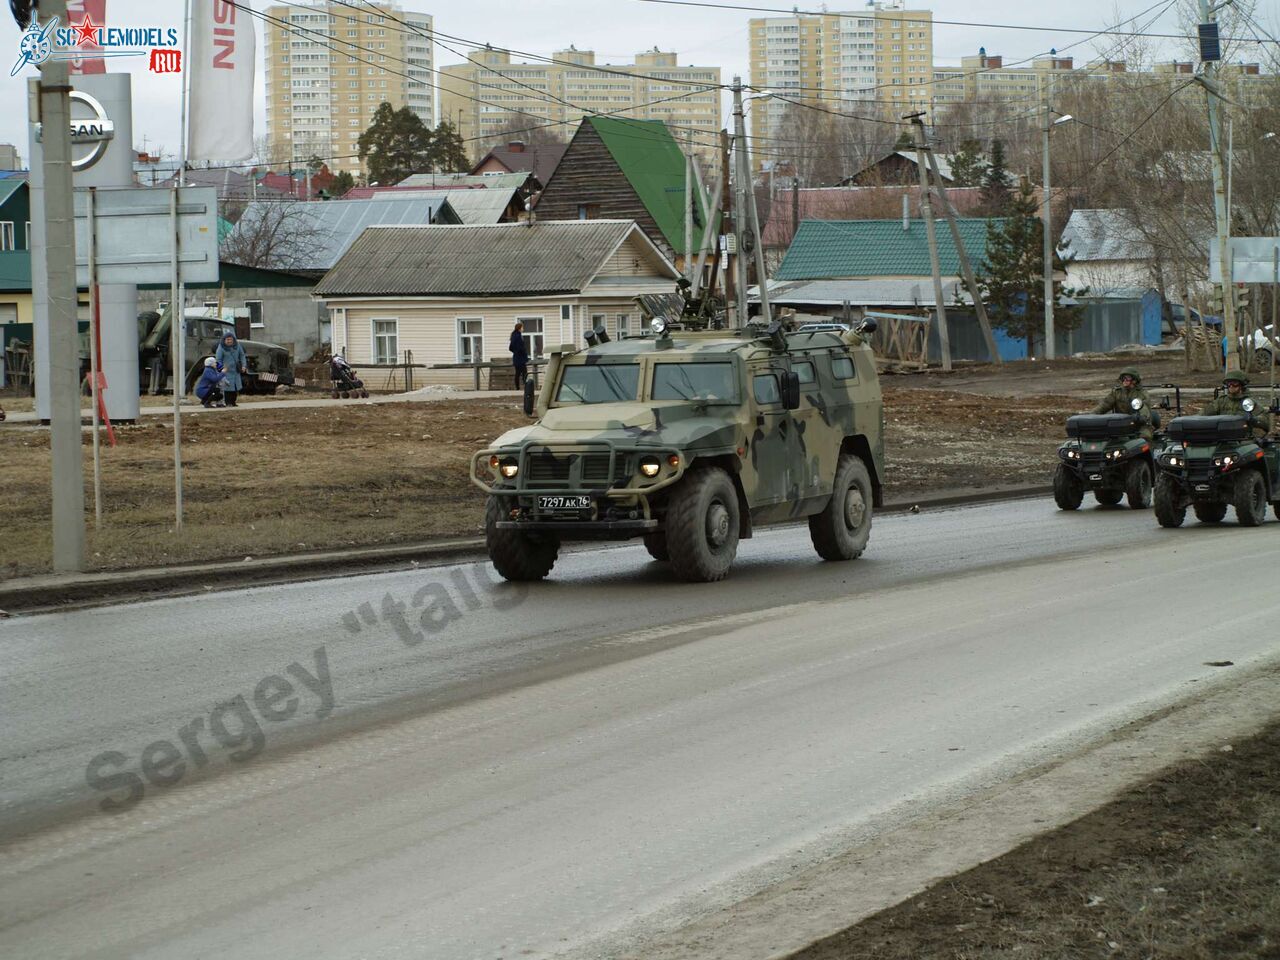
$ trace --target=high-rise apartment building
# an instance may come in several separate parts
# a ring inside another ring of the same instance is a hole
[[[752,87],[781,95],[755,101],[752,108],[752,135],[760,139],[778,135],[785,113],[794,108],[786,101],[805,101],[840,113],[888,118],[928,106],[932,98],[933,72],[933,26],[931,10],[907,10],[902,3],[873,0],[862,11],[751,19],[750,24],[750,82]]]
[[[664,121],[681,147],[711,162],[717,149],[716,140],[721,123],[720,67],[680,65],[676,53],[655,49],[637,55],[633,64],[597,64],[594,52],[572,48],[559,51],[543,62],[513,62],[509,51],[486,48],[471,53],[469,62],[441,67],[440,115],[456,124],[475,159],[502,142],[529,138],[537,128],[562,140],[569,140],[577,121],[587,115],[606,115]]]
[[[271,162],[283,164],[300,163],[313,156],[326,159],[331,169],[359,173],[358,139],[371,123],[375,112],[384,100],[397,109],[407,106],[429,126],[435,126],[431,16],[380,3],[380,12],[332,2],[320,2],[308,7],[292,4],[267,7],[267,133]]]

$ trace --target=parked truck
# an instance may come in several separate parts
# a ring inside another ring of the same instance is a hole
[[[164,390],[172,375],[172,364],[170,356],[170,309],[161,313],[149,311],[138,314],[140,351],[139,368],[142,392],[157,393]],[[201,373],[204,358],[214,355],[219,343],[227,333],[235,333],[233,316],[226,312],[221,315],[214,309],[188,308],[185,312],[185,362],[184,392],[190,392]],[[245,352],[249,371],[245,379],[245,393],[272,394],[281,384],[294,384],[292,359],[285,348],[276,344],[248,339],[239,339]]]

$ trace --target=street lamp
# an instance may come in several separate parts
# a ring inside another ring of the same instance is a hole
[[[1054,246],[1051,235],[1050,153],[1050,133],[1052,128],[1075,119],[1069,114],[1063,114],[1054,119],[1050,118],[1052,113],[1046,98],[1044,106],[1045,122],[1043,133],[1043,195],[1042,199],[1044,292],[1045,308],[1045,358],[1051,360],[1055,358],[1054,298],[1053,293],[1053,256]]]

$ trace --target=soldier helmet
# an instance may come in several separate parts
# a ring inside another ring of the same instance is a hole
[[[1232,371],[1224,376],[1223,381],[1224,385],[1231,382],[1238,382],[1244,387],[1248,387],[1250,382],[1249,377],[1243,373],[1238,371]]]
[[[1126,377],[1131,377],[1137,384],[1141,384],[1141,375],[1136,367],[1131,366],[1121,370],[1117,378],[1118,381]]]

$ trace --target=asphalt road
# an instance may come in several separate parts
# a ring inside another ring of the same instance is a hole
[[[490,587],[483,567],[457,566],[180,598],[0,622],[0,856],[0,953],[17,956],[533,956],[626,941],[628,926],[668,925],[753,892],[884,827],[1002,780],[1186,695],[1227,659],[1241,666],[1280,654],[1274,603],[1253,576],[1277,556],[1280,527],[1160,530],[1149,513],[1093,509],[1066,516],[1041,500],[879,518],[866,557],[842,566],[817,562],[803,529],[773,530],[743,545],[731,579],[715,586],[678,585],[637,546],[566,554],[547,585]]]

